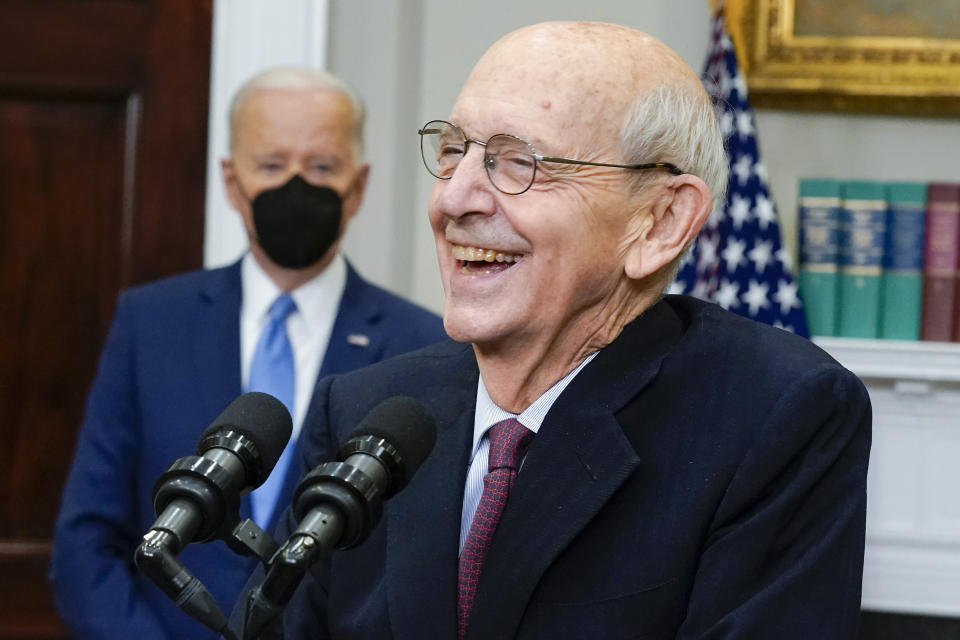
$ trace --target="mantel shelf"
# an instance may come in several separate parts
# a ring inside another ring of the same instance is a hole
[[[916,380],[950,382],[960,382],[960,343],[879,340],[826,337],[815,337],[814,342],[829,353],[846,367],[862,378],[898,380]]]

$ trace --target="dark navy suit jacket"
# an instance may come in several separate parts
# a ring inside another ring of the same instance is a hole
[[[870,401],[860,381],[810,342],[689,298],[669,296],[634,321],[573,380],[550,410],[527,455],[494,538],[480,583],[467,637],[478,640],[507,638],[817,640],[855,637],[859,615],[870,426]],[[364,544],[316,564],[286,609],[285,639],[456,639],[457,556],[462,499],[472,434],[478,371],[471,347],[447,342],[326,381],[317,389],[302,437],[304,469],[334,458],[339,444],[370,408],[393,394],[409,395],[422,401],[436,417],[439,431],[435,449],[406,488],[386,502],[383,517]],[[277,534],[282,539],[293,523],[287,513]]]
[[[151,501],[153,482],[177,457],[194,454],[199,434],[241,391],[239,318],[241,302],[240,262],[229,267],[190,273],[132,289],[122,293],[89,397],[55,531],[51,572],[57,608],[77,638],[138,640],[199,638],[215,636],[177,609],[156,586],[137,573],[133,563],[133,552],[155,517]],[[348,266],[346,286],[318,377],[348,371],[445,338],[440,318],[367,282]],[[221,541],[190,546],[179,555],[185,566],[209,588],[222,607],[229,611],[255,562],[230,552]],[[293,464],[280,505],[289,503],[298,470]],[[367,345],[356,339],[347,340],[352,333],[368,337]],[[241,517],[249,516],[249,503],[245,497]]]

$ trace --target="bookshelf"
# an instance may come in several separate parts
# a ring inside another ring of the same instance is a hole
[[[960,480],[960,344],[833,338],[815,338],[815,342],[865,381],[873,404],[873,442],[868,480],[867,532],[863,593],[863,608],[874,610],[960,617]]]

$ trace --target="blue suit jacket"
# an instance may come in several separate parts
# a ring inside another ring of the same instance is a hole
[[[176,608],[157,587],[138,574],[133,564],[133,552],[155,517],[151,501],[153,481],[178,457],[194,454],[199,434],[241,392],[239,318],[241,302],[240,264],[182,275],[125,291],[118,300],[115,317],[87,403],[85,421],[79,432],[75,458],[66,484],[54,536],[51,573],[58,610],[77,638],[159,640],[215,636]],[[349,265],[346,286],[318,377],[351,370],[445,338],[439,317],[364,281]],[[210,590],[223,608],[229,612],[255,561],[233,554],[221,541],[190,546],[179,557]],[[293,466],[280,506],[289,503],[297,468]],[[351,334],[364,334],[370,341],[363,347],[346,338]],[[245,497],[241,517],[249,516],[249,503]]]
[[[576,376],[551,408],[529,450],[493,540],[478,589],[467,638],[586,638],[817,640],[855,637],[859,614],[864,535],[866,473],[870,440],[870,404],[861,381],[808,341],[689,298],[669,296],[636,320]],[[386,502],[383,517],[364,544],[317,563],[294,596],[285,617],[285,639],[456,639],[457,557],[462,498],[472,434],[478,371],[471,347],[447,342],[325,381],[316,391],[301,440],[306,468],[334,458],[339,444],[370,408],[399,393],[420,399],[436,417],[439,431],[435,449],[406,488]],[[280,529],[294,525],[287,513]]]

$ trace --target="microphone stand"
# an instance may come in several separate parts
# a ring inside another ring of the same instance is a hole
[[[225,541],[229,548],[240,555],[256,556],[265,567],[278,548],[278,544],[249,518],[239,522],[235,514],[239,511],[240,493],[230,482],[228,472],[213,460],[192,456],[178,459],[157,481],[154,493],[155,509],[160,515],[137,549],[134,558],[137,567],[157,585],[178,607],[210,629],[234,640],[236,636],[227,629],[228,620],[206,587],[176,557],[192,540],[219,538]],[[215,451],[213,456],[228,465],[232,459]],[[215,531],[211,524],[219,521],[223,523]],[[207,519],[202,514],[215,514]]]
[[[154,582],[179,608],[211,630],[220,634],[229,640],[238,640],[237,636],[228,628],[228,619],[203,583],[182,564],[177,557],[183,546],[176,534],[162,528],[161,522],[144,535],[143,541],[136,551],[135,560],[138,568]],[[263,531],[251,519],[245,519],[237,524],[225,541],[230,548],[240,555],[255,556],[266,567],[270,558],[276,553],[278,546],[271,536]]]
[[[372,527],[379,519],[382,505],[377,484],[371,476],[387,474],[369,465],[362,469],[345,462],[328,462],[320,465],[307,475],[295,491],[295,514],[300,522],[299,527],[272,559],[264,582],[250,593],[247,600],[243,640],[259,640],[282,637],[281,615],[310,566],[322,556],[328,554],[336,548],[350,548],[364,539]]]
[[[339,451],[340,462],[327,462],[316,467],[298,484],[293,501],[293,513],[299,525],[272,559],[265,580],[249,594],[245,610],[243,640],[255,640],[283,638],[282,614],[309,568],[321,557],[336,549],[348,549],[359,545],[369,534],[382,515],[382,502],[404,486],[409,478],[405,473],[415,471],[433,447],[436,429],[434,420],[420,403],[410,398],[395,396],[384,401],[369,413]],[[403,455],[395,442],[405,443]],[[403,428],[394,428],[396,420]]]

